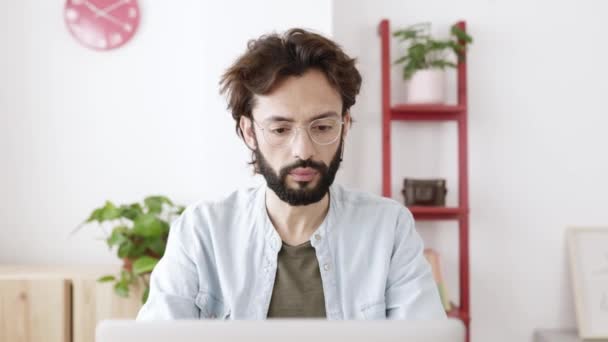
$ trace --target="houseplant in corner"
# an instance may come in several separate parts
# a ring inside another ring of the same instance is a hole
[[[450,38],[442,40],[436,39],[431,36],[431,24],[427,22],[416,24],[394,32],[392,35],[407,46],[406,53],[393,63],[398,64],[403,64],[403,79],[409,81],[407,95],[407,103],[445,103],[445,69],[449,67],[455,68],[457,64],[451,59],[450,53],[456,56],[458,63],[464,59],[467,45],[472,43],[472,37],[455,25],[451,29]]]
[[[128,297],[130,288],[139,282],[143,287],[142,303],[146,302],[149,291],[149,275],[160,259],[164,254],[170,227],[171,221],[183,212],[184,207],[175,204],[165,196],[149,196],[144,199],[143,203],[126,204],[117,206],[110,201],[106,201],[105,205],[94,210],[84,224],[96,222],[106,233],[105,241],[110,249],[116,249],[117,256],[124,262],[119,275],[107,275],[98,279],[99,282],[113,282],[115,294],[124,297]]]

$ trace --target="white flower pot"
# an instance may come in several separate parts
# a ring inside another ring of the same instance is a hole
[[[432,104],[444,104],[446,101],[446,79],[444,70],[438,69],[424,69],[415,72],[409,82],[407,89],[407,103]]]

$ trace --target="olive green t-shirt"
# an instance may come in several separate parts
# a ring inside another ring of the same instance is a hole
[[[278,259],[277,272],[269,309],[268,314],[268,318],[304,317],[311,318],[321,318],[326,316],[324,296],[318,261],[316,257],[315,250],[309,241],[297,246],[291,246],[284,243],[278,254]]]

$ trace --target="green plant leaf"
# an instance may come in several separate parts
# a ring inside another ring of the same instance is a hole
[[[401,57],[395,61],[394,60],[394,64],[400,64],[406,62],[410,57],[406,55]]]
[[[101,222],[115,219],[120,217],[120,212],[112,202],[106,201],[105,206],[101,207],[94,210],[89,217],[86,222],[90,222],[94,221]]]
[[[162,210],[162,202],[156,198],[154,197],[148,197],[150,198],[146,198],[145,202],[146,206],[148,209],[148,213],[152,213],[157,214],[161,212]]]
[[[116,226],[112,231],[111,235],[106,240],[107,244],[111,247],[115,245],[120,245],[128,241],[128,227],[124,226]]]
[[[135,246],[131,240],[127,240],[119,246],[117,254],[118,254],[118,257],[122,259],[127,257],[132,251],[135,247]]]
[[[408,53],[409,57],[413,64],[420,64],[424,62],[425,58],[427,52],[426,51],[427,49],[425,44],[421,43],[416,43],[411,45],[408,49]]]
[[[142,298],[142,304],[145,304],[147,301],[149,294],[150,289],[149,286],[146,286],[143,293]]]
[[[421,34],[420,30],[408,29],[403,29],[405,30],[400,30],[393,33],[393,37],[398,37],[401,41],[405,41],[407,40],[420,38]]]
[[[128,285],[134,283],[135,279],[135,277],[132,272],[124,269],[122,270],[121,271],[121,282],[125,282]]]
[[[163,196],[149,196],[144,199],[145,204],[148,209],[148,213],[160,213],[162,210],[162,205],[165,204],[172,206],[173,206],[173,203],[167,197]]]
[[[167,235],[169,232],[170,228],[170,224],[164,220],[160,220],[161,224],[162,232],[163,234],[161,235]]]
[[[428,37],[430,32],[431,22],[421,22],[423,23],[418,23],[407,27],[403,29],[393,32],[393,37],[402,37],[403,40],[420,38],[421,37]]]
[[[134,222],[133,233],[134,233],[143,237],[158,237],[162,235],[165,230],[162,220],[158,219],[154,214],[149,213],[138,216]]]
[[[444,69],[448,67],[455,67],[456,65],[449,61],[445,60],[445,52],[451,51],[455,53],[460,63],[464,58],[467,44],[472,42],[472,38],[466,32],[455,25],[451,27],[451,38],[443,40],[434,39],[431,35],[431,22],[422,22],[393,32],[393,37],[397,37],[400,41],[405,42],[407,46],[405,54],[396,60],[393,64],[402,64],[402,71],[404,80],[409,80],[416,71],[431,68],[437,68]]]
[[[103,276],[97,279],[97,282],[103,283],[106,282],[114,281],[116,280],[115,276],[111,275],[105,275],[107,276]]]
[[[403,75],[404,79],[408,80],[411,79],[411,78],[416,71],[423,69],[423,67],[419,67],[414,65],[409,65],[404,68],[404,70]]]
[[[128,257],[134,260],[144,255],[146,255],[146,252],[148,248],[148,244],[143,241],[145,240],[138,240],[138,242],[134,244],[135,246],[128,255],[127,257]]]
[[[103,209],[103,207],[102,207],[94,210],[89,217],[85,222],[99,221],[101,217],[101,213]]]
[[[112,220],[116,219],[120,217],[120,211],[112,202],[108,201],[106,201],[106,203],[104,207],[103,207],[101,211],[99,220],[100,222],[105,221]]]
[[[121,282],[117,282],[114,287],[114,290],[116,294],[122,297],[128,297],[129,293],[129,288],[127,283],[123,281],[119,281]]]
[[[427,42],[427,49],[426,53],[430,52],[431,51],[441,51],[451,47],[451,45],[449,41],[443,41],[431,40]]]
[[[148,241],[146,241],[146,244],[147,248],[154,252],[156,254],[160,256],[162,256],[164,253],[166,246],[166,240],[164,239],[148,239]]]
[[[447,67],[456,67],[456,64],[453,63],[448,61],[440,60],[435,60],[430,63],[432,68],[444,69]]]
[[[130,269],[123,269],[119,276],[109,275],[103,276],[97,279],[98,282],[114,282],[114,292],[118,295],[126,298],[129,294],[130,286],[136,282],[138,276],[142,279],[146,288],[141,300],[145,302],[149,294],[149,275],[165,252],[167,239],[170,228],[169,221],[173,220],[176,215],[181,215],[185,209],[184,205],[176,205],[168,198],[164,196],[149,196],[144,199],[144,204],[137,203],[125,204],[118,207],[112,202],[108,201],[101,207],[94,209],[85,223],[96,221],[101,222],[121,219],[120,224],[126,219],[133,221],[133,227],[123,224],[115,225],[109,237],[105,240],[110,248],[117,246],[117,256],[122,259],[128,258],[132,262]],[[168,218],[159,217],[167,205]]]
[[[473,42],[473,40],[471,36],[457,26],[453,26],[451,30],[451,33],[460,41],[464,42],[465,44],[469,44]]]
[[[143,214],[143,209],[139,203],[132,203],[134,204],[120,206],[121,216],[130,220],[135,220],[139,215]]]
[[[133,264],[133,271],[135,275],[139,275],[145,273],[151,272],[154,268],[160,259],[148,256],[143,256],[136,260]]]

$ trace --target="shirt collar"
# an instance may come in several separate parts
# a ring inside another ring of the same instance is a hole
[[[258,187],[255,199],[256,204],[255,209],[257,213],[256,224],[257,226],[262,228],[264,238],[272,250],[277,253],[280,251],[282,244],[282,240],[271,222],[266,209],[265,198],[267,187],[265,182]],[[316,247],[323,241],[330,231],[330,227],[334,226],[334,220],[339,210],[339,187],[335,185],[331,185],[329,191],[329,209],[327,214],[321,224],[312,235],[310,241],[312,246]]]

